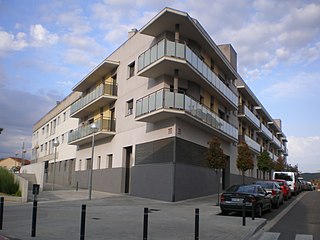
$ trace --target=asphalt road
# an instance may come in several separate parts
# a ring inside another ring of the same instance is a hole
[[[279,240],[290,240],[295,239],[297,234],[313,235],[313,240],[320,240],[320,206],[319,202],[320,198],[320,191],[312,191],[305,194],[295,206],[274,226],[268,231],[273,232],[280,233]]]

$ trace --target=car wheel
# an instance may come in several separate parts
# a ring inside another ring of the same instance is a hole
[[[272,202],[270,201],[268,212],[271,212],[272,210]]]
[[[229,211],[225,210],[223,210],[222,209],[221,214],[226,216],[227,215],[229,214]]]
[[[257,208],[257,214],[256,212],[257,216],[257,217],[261,218],[262,216],[262,207],[260,204]]]

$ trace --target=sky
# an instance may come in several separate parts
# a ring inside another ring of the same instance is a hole
[[[281,118],[282,128],[288,139],[288,164],[297,165],[302,172],[320,172],[320,29],[320,0],[214,0],[173,0],[169,1],[159,0],[90,0],[0,0],[0,128],[5,128],[0,136],[0,158],[16,155],[17,151],[20,157],[23,141],[29,158],[31,150],[32,126],[61,100],[71,93],[73,87],[97,65],[125,41],[128,33],[133,28],[140,29],[153,17],[166,6],[187,12],[191,17],[196,18],[209,34],[216,44],[231,43],[237,52],[239,73],[273,118]]]

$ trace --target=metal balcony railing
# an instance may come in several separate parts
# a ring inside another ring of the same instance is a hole
[[[248,118],[249,118],[252,123],[258,128],[259,128],[260,124],[260,120],[255,116],[253,112],[249,110],[249,108],[245,105],[239,105],[238,112],[239,110],[239,114],[243,114],[244,115]]]
[[[239,141],[245,141],[248,145],[251,148],[258,152],[260,152],[261,147],[260,144],[255,141],[255,140],[248,136],[244,134],[243,135],[239,135]]]
[[[229,123],[222,119],[215,113],[208,108],[184,93],[173,92],[168,89],[161,89],[142,98],[136,101],[136,118],[150,113],[160,109],[169,109],[180,110],[185,112],[193,116],[214,128],[219,130],[237,140],[238,134],[238,129]]]
[[[75,141],[88,136],[91,134],[92,134],[91,124],[87,124],[82,126],[79,127],[79,128],[72,130],[74,131],[69,132],[68,139],[68,143]],[[115,126],[116,124],[115,119],[107,118],[100,118],[96,121],[95,122],[98,129],[97,132],[98,133],[102,131],[107,132],[115,132]]]
[[[184,59],[200,73],[207,81],[213,87],[218,90],[218,92],[236,106],[238,106],[238,99],[237,95],[222,82],[218,77],[203,60],[196,55],[185,43],[181,43],[167,40],[168,39],[163,39],[152,47],[140,55],[138,59],[138,72],[165,56],[170,57],[174,57],[180,59]]]
[[[281,149],[281,142],[275,137],[277,136],[273,136],[273,141],[279,149],[280,147]]]
[[[109,96],[117,96],[117,85],[113,84],[101,84],[92,91],[86,95],[82,97],[71,105],[70,111],[70,115],[71,115],[81,109],[95,100],[100,97],[104,95]]]
[[[269,129],[263,124],[261,122],[261,129],[264,134],[271,140],[273,139],[273,136]]]

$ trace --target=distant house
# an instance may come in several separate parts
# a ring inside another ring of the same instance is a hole
[[[29,165],[30,163],[30,161],[29,160],[15,157],[10,157],[6,158],[1,158],[0,161],[0,167],[1,167],[5,168],[9,170],[13,169],[17,167],[21,167],[23,165]]]

